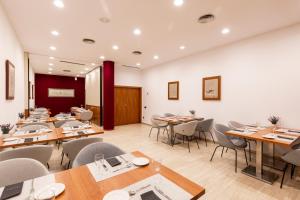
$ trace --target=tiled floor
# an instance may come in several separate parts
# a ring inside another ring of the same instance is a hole
[[[246,166],[243,151],[238,151],[238,172],[234,173],[234,152],[229,150],[227,153],[224,153],[223,158],[220,157],[221,149],[218,150],[213,161],[209,161],[211,155],[216,145],[210,142],[206,148],[204,141],[200,141],[200,150],[194,142],[191,147],[191,153],[188,153],[187,144],[176,145],[172,147],[160,142],[163,138],[161,135],[159,143],[156,140],[156,133],[154,130],[150,139],[148,136],[150,126],[141,124],[129,125],[116,127],[114,131],[107,131],[101,136],[105,142],[113,143],[128,152],[139,150],[151,157],[157,159],[162,159],[163,164],[186,177],[201,185],[206,189],[206,194],[200,199],[210,199],[234,200],[239,199],[260,200],[275,199],[280,200],[295,199],[300,199],[300,170],[296,169],[296,177],[292,181],[289,176],[289,172],[287,172],[286,180],[282,189],[278,188],[280,179],[272,185],[267,184],[242,174],[241,170]],[[52,171],[62,170],[62,167],[59,165],[61,152],[56,149],[53,154],[50,164]],[[278,173],[281,179],[281,172]],[[64,163],[68,161],[66,159]]]

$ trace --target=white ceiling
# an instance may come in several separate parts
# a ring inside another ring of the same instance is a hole
[[[63,0],[65,6],[62,10],[54,6],[52,0],[1,0],[4,7],[10,19],[25,50],[31,53],[29,60],[37,73],[48,73],[48,63],[54,63],[53,74],[64,74],[61,69],[72,69],[71,75],[76,75],[87,66],[68,65],[58,62],[62,60],[84,63],[91,69],[90,63],[101,63],[100,56],[104,55],[106,59],[113,60],[119,65],[126,65],[135,66],[137,62],[141,63],[141,68],[152,66],[183,57],[188,55],[249,37],[300,22],[300,0],[186,0],[182,7],[175,7],[172,0]],[[216,20],[208,24],[200,24],[196,22],[199,16],[210,13],[216,16]],[[92,38],[97,42],[92,45],[82,43],[82,38]],[[227,35],[221,35],[221,29],[228,26],[232,32]],[[133,35],[132,30],[137,27],[143,31],[140,36]],[[108,17],[112,22],[106,24],[99,21],[101,17]],[[52,30],[58,30],[60,34],[57,38],[51,35]],[[139,56],[131,54],[135,50],[143,51],[143,55]],[[58,49],[52,52],[49,48],[52,44]],[[120,49],[116,51],[111,48],[116,44]],[[160,55],[158,60],[152,59],[155,54]],[[178,48],[182,45],[186,45],[185,51]],[[52,61],[48,57],[53,55],[56,59]]]

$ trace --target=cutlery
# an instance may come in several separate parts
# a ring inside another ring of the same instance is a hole
[[[160,189],[156,186],[154,186],[154,189],[160,194],[164,197],[169,200],[173,200],[167,195]]]
[[[34,187],[34,179],[32,179],[31,182],[31,186],[28,198],[28,200],[33,200],[34,198],[34,190],[35,192]]]
[[[129,190],[128,192],[130,196],[133,196],[137,193],[151,186],[151,184],[147,184],[149,185],[146,185],[135,190]]]
[[[130,168],[132,166],[128,164],[129,165],[127,165],[124,167],[114,170],[113,172],[115,172],[119,171],[123,169]]]
[[[286,137],[279,135],[276,137],[283,139],[294,140],[294,138]]]
[[[108,169],[106,165],[104,164],[101,165],[104,167],[105,171],[109,170]]]

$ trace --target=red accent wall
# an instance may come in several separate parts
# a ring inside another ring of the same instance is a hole
[[[81,105],[85,106],[85,78],[77,78],[77,82],[74,77],[62,76],[51,75],[39,74],[35,74],[35,105],[38,107],[43,107],[50,108],[52,115],[57,114],[61,112],[70,112],[70,107],[75,106],[81,107]],[[48,88],[69,89],[75,89],[75,98],[55,97],[48,97]]]
[[[103,126],[104,130],[113,130],[114,128],[114,62],[110,61],[104,61],[103,64],[103,113]]]

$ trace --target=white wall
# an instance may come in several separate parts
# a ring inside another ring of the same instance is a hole
[[[300,94],[299,90],[300,82],[300,24],[292,27],[269,33],[236,43],[205,52],[194,55],[175,61],[158,66],[146,69],[142,71],[143,86],[143,105],[148,107],[143,113],[145,119],[142,121],[149,123],[152,114],[169,112],[177,114],[187,114],[188,110],[195,109],[197,115],[205,117],[211,117],[220,123],[226,123],[230,120],[237,120],[246,123],[267,123],[268,116],[272,115],[276,115],[280,116],[282,125],[292,127],[300,127]],[[202,77],[222,75],[222,101],[202,101]],[[167,98],[167,85],[168,81],[176,81],[180,81],[180,97],[179,101],[169,101]]]
[[[87,105],[100,106],[100,68],[97,68],[86,75],[85,81],[86,95],[86,103]]]
[[[141,72],[139,69],[131,68],[120,66],[116,66],[115,69],[115,85],[128,86],[134,86],[138,87],[142,86],[141,73]]]
[[[24,53],[21,45],[19,42],[14,30],[9,21],[0,2],[0,42],[1,46],[0,59],[0,113],[1,111],[0,118],[0,124],[5,123],[10,123],[14,124],[17,120],[18,116],[17,116],[19,112],[24,112]],[[13,63],[15,67],[15,100],[6,100],[5,95],[5,68],[4,66],[7,59]]]

